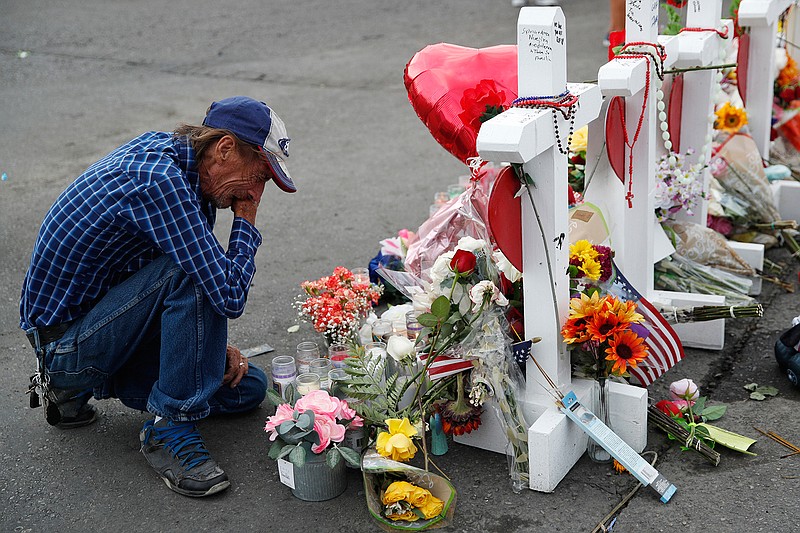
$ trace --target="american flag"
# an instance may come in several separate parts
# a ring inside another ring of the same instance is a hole
[[[428,368],[428,375],[431,380],[436,380],[462,372],[466,370],[471,370],[473,366],[472,362],[458,357],[453,357],[442,355],[438,355]],[[423,363],[427,360],[428,354],[422,354],[418,357]]]
[[[612,263],[616,274],[609,291],[622,300],[635,302],[637,306],[637,312],[644,316],[645,321],[641,324],[648,331],[644,342],[649,351],[649,355],[636,367],[628,367],[628,372],[639,381],[642,386],[647,387],[684,357],[683,347],[679,337],[657,309],[636,290],[628,281],[616,265]]]

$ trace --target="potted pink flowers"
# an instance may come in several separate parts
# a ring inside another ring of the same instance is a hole
[[[278,461],[278,469],[281,481],[292,489],[293,495],[305,501],[322,501],[334,498],[345,491],[347,484],[345,462],[360,468],[360,455],[352,449],[341,445],[349,428],[362,427],[363,421],[348,404],[323,390],[315,390],[300,398],[292,406],[270,390],[268,394],[271,401],[277,405],[276,413],[268,418],[264,429],[273,443],[269,451],[269,457]]]

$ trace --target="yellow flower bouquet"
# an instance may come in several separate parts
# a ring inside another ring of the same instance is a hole
[[[456,491],[452,484],[444,477],[394,460],[373,449],[366,452],[362,460],[362,471],[368,509],[381,528],[386,531],[402,530],[415,531],[438,528],[449,525],[455,512]],[[404,435],[401,431],[394,435]]]

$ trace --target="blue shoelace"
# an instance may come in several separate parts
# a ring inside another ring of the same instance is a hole
[[[158,440],[162,441],[166,449],[175,457],[181,460],[181,465],[189,469],[193,468],[200,465],[210,459],[210,453],[205,447],[204,441],[193,423],[180,424],[170,425],[162,428],[150,427]]]

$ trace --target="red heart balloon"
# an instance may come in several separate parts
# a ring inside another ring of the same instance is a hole
[[[745,107],[747,102],[747,74],[749,62],[749,55],[750,37],[748,33],[744,33],[738,37],[737,65],[736,72],[737,84],[737,88]]]
[[[522,273],[522,240],[521,199],[515,196],[520,188],[520,182],[511,166],[503,168],[498,175],[492,189],[488,206],[488,224],[493,237],[497,245],[512,265]]]
[[[616,96],[611,99],[608,107],[605,125],[607,157],[611,166],[615,173],[622,183],[625,183],[625,138],[624,123],[623,119],[625,111],[625,102],[622,97]]]
[[[680,145],[683,96],[684,80],[684,76],[681,74],[673,77],[669,101],[668,116],[668,129],[670,133],[670,140],[672,143],[672,150],[677,153],[680,153]]]
[[[506,109],[517,96],[517,45],[502,45],[478,49],[443,43],[428,46],[415,54],[406,66],[404,73],[404,83],[414,110],[436,140],[453,155],[466,164],[469,158],[477,156],[476,143],[482,115],[487,112],[487,107]]]

